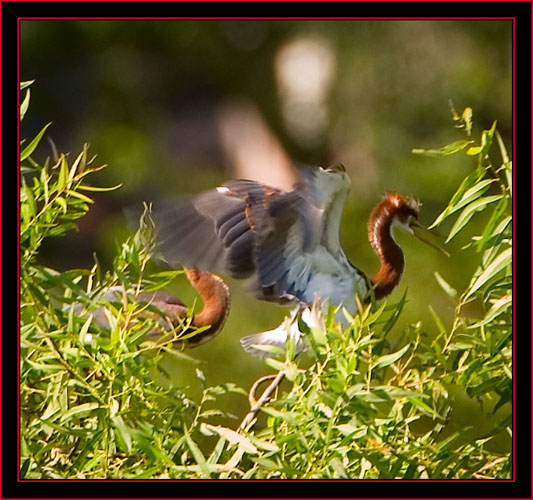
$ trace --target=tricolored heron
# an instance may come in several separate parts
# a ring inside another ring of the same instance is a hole
[[[203,302],[203,307],[201,311],[192,315],[189,327],[179,334],[184,335],[193,333],[198,329],[203,328],[200,332],[184,338],[183,343],[188,347],[195,347],[209,341],[220,332],[223,327],[229,312],[230,300],[229,288],[221,278],[211,273],[194,269],[187,269],[185,273],[190,283],[198,292]],[[127,299],[148,307],[139,314],[140,317],[147,317],[158,321],[160,326],[154,328],[147,334],[151,337],[157,337],[173,330],[181,324],[188,316],[188,308],[178,298],[164,291],[149,292],[145,291],[140,291]],[[119,285],[105,289],[97,299],[102,302],[121,302],[126,292],[124,287]],[[103,305],[91,311],[94,321],[101,327],[107,329],[111,327]],[[83,314],[82,304],[74,304],[76,314]],[[85,340],[89,342],[93,335],[89,335]]]
[[[298,310],[313,303],[316,294],[326,306],[329,300],[334,306],[343,305],[351,315],[357,311],[356,294],[364,301],[373,293],[377,300],[389,295],[401,279],[404,268],[404,254],[392,235],[395,225],[440,249],[430,233],[418,221],[419,203],[412,198],[405,198],[393,192],[387,192],[371,213],[368,225],[370,243],[382,262],[379,272],[371,279],[350,263],[339,242],[339,229],[341,216],[351,181],[342,164],[328,168],[302,169],[299,183],[289,192],[248,180],[232,180],[215,189],[185,199],[155,204],[152,213],[156,231],[157,253],[172,267],[184,266],[216,272],[247,280],[249,288],[259,299],[298,306]],[[280,328],[246,337],[240,340],[246,350],[262,357],[266,353],[253,346],[265,344],[285,346],[288,329]],[[299,338],[297,326],[289,331]],[[298,338],[297,349],[304,349],[302,341]],[[344,320],[341,313],[337,319]]]

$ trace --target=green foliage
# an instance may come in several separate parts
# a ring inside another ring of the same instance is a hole
[[[104,311],[110,326],[108,330],[100,328],[94,318],[98,306],[102,305],[101,292],[118,283],[131,292],[137,283],[156,290],[168,282],[168,273],[140,279],[149,258],[141,231],[122,245],[112,271],[103,274],[97,263],[91,270],[73,269],[62,273],[38,264],[38,249],[45,238],[62,235],[75,227],[75,221],[87,212],[93,200],[84,193],[103,189],[87,184],[87,177],[103,167],[92,166],[86,146],[70,165],[65,154],[52,166],[39,164],[30,157],[44,135],[45,128],[21,153],[21,220],[20,233],[21,271],[20,390],[21,412],[21,478],[164,477],[172,472],[173,478],[185,474],[176,464],[187,464],[192,456],[199,460],[195,449],[191,449],[187,432],[194,433],[205,404],[221,394],[237,391],[232,385],[206,388],[202,402],[197,404],[187,398],[179,388],[174,388],[158,365],[163,353],[169,351],[190,369],[195,361],[171,345],[180,333],[155,345],[144,339],[156,321],[139,317],[142,308],[125,294],[123,303],[106,303]]]
[[[440,275],[435,276],[456,308],[451,328],[431,309],[439,333],[435,336],[419,322],[391,340],[407,297],[394,304],[368,304],[353,318],[347,315],[350,326],[344,330],[334,321],[334,310],[323,315],[313,308],[317,326],[305,332],[309,348],[305,357],[296,357],[290,342],[284,357],[268,359],[267,364],[286,378],[287,386],[261,408],[258,421],[238,426],[243,416],[233,416],[234,426],[219,425],[220,417],[233,418],[218,409],[221,398],[233,393],[246,397],[246,391],[231,383],[210,387],[194,359],[180,350],[179,333],[155,344],[145,339],[155,322],[142,316],[134,297],[137,284],[152,290],[164,287],[177,273],[148,274],[146,267],[150,257],[146,226],[121,246],[111,271],[103,272],[97,262],[91,270],[75,269],[60,273],[38,263],[38,252],[44,238],[63,235],[87,212],[93,200],[85,193],[97,190],[86,179],[98,169],[89,158],[86,146],[71,164],[63,154],[53,166],[39,164],[31,158],[47,127],[21,152],[21,330],[20,334],[21,478],[451,478],[510,478],[512,466],[508,450],[493,446],[494,439],[511,435],[512,364],[511,199],[512,166],[495,126],[482,133],[478,146],[472,140],[472,112],[468,107],[460,117],[454,112],[454,124],[466,132],[468,140],[417,153],[441,156],[464,153],[466,161],[476,160],[475,169],[465,179],[434,225],[457,215],[447,240],[451,240],[484,213],[484,229],[461,250],[479,254],[479,264],[465,290],[458,291]],[[456,430],[449,425],[458,389],[474,400],[492,428],[480,435],[467,428]],[[163,353],[170,353],[182,370],[195,371],[203,389],[200,401],[193,401],[182,387],[175,387],[160,366]],[[101,292],[118,284],[128,291],[120,303],[103,303]],[[93,317],[102,305],[110,328],[101,328]],[[497,167],[491,151],[495,138],[500,150],[501,166]],[[22,101],[21,118],[27,109],[29,98]]]
[[[479,256],[479,264],[465,290],[457,297],[443,278],[439,276],[439,281],[455,303],[455,317],[450,331],[442,330],[441,335],[433,342],[440,352],[439,356],[449,359],[445,366],[445,380],[460,385],[487,410],[487,415],[493,415],[505,405],[510,406],[512,399],[512,163],[494,123],[491,128],[482,132],[480,144],[467,149],[466,154],[477,159],[477,168],[465,178],[446,208],[435,221],[434,226],[439,225],[453,214],[460,211],[448,235],[448,242],[465,228],[476,214],[485,212],[484,228],[462,249],[476,252]],[[510,409],[499,418],[493,418],[495,431],[504,430],[511,435],[511,416]],[[468,107],[460,118],[454,114],[454,120],[467,131],[472,127],[465,120],[465,115],[472,119],[472,111]],[[490,151],[495,138],[497,142],[501,159],[497,163]],[[480,317],[473,317],[467,311],[477,305],[484,312]],[[442,323],[434,313],[435,321]],[[449,354],[454,352],[456,356],[452,358]]]

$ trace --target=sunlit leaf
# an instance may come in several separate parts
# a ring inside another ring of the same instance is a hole
[[[23,120],[28,108],[30,100],[30,89],[28,88],[26,92],[25,97],[23,101],[20,106],[20,116],[19,118],[21,122]]]
[[[489,323],[497,317],[508,310],[512,305],[512,296],[511,294],[505,295],[497,300],[493,304],[482,320],[470,326],[469,328],[477,328],[481,326]]]
[[[438,225],[450,215],[475,199],[485,192],[493,181],[495,180],[491,179],[480,180],[480,172],[474,171],[465,178],[445,209],[429,227],[430,229]]]
[[[184,433],[187,444],[197,464],[202,472],[205,476],[209,477],[210,473],[210,469],[202,452],[198,446],[191,437],[186,427],[184,427]]]
[[[34,80],[29,80],[31,81],[20,82],[20,87],[19,87],[21,91],[33,84],[36,81]]]
[[[46,125],[45,126],[37,135],[25,148],[22,152],[20,156],[20,161],[22,161],[29,157],[34,151],[40,142],[44,134],[48,128],[51,124],[51,122]]]
[[[471,284],[465,297],[468,298],[504,268],[512,263],[512,248],[507,248],[491,262],[491,263]]]
[[[462,230],[473,216],[477,212],[482,210],[489,204],[501,199],[503,195],[494,195],[485,197],[484,197],[473,202],[468,205],[459,216],[449,233],[446,243],[447,243]]]
[[[457,290],[452,287],[438,272],[434,272],[434,275],[439,285],[444,291],[447,295],[453,298],[457,297]]]
[[[452,155],[466,148],[468,145],[473,143],[475,141],[467,140],[460,140],[449,144],[441,148],[435,149],[417,149],[419,148],[412,149],[412,154],[418,154],[428,156],[447,156]]]
[[[207,425],[207,428],[212,431],[215,432],[232,444],[237,444],[241,448],[248,453],[255,454],[259,451],[257,449],[247,437],[240,433],[228,428],[220,426]]]
[[[390,354],[381,356],[377,360],[373,365],[376,368],[383,368],[392,364],[399,360],[408,350],[411,346],[408,344],[398,351]]]

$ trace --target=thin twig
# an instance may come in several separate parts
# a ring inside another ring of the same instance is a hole
[[[255,391],[260,384],[273,376],[271,375],[261,378],[254,383],[250,391],[250,398],[251,406],[250,410],[246,415],[240,425],[238,430],[245,430],[254,419],[261,408],[270,398],[272,394],[285,377],[285,372],[280,370],[274,379],[256,402],[254,397]]]

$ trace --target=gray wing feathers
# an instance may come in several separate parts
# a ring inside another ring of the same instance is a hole
[[[307,184],[289,193],[248,180],[234,180],[226,183],[221,188],[203,193],[191,198],[154,205],[153,214],[157,236],[157,253],[172,266],[184,266],[222,273],[228,273],[237,278],[251,278],[258,298],[277,301],[296,300],[305,278],[303,254],[312,249],[317,242],[316,209],[306,198]]]

